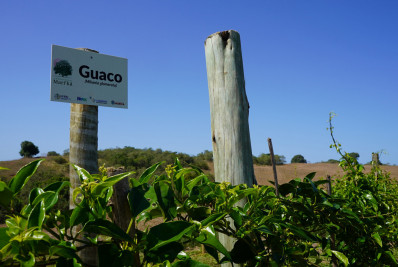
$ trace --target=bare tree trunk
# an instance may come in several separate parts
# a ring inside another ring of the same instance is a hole
[[[239,33],[232,30],[214,33],[208,37],[205,42],[205,50],[208,82],[210,103],[211,125],[213,147],[215,178],[217,182],[229,181],[232,185],[245,184],[252,186],[255,182],[248,120],[249,110],[249,105],[245,90],[245,84],[240,39]],[[234,240],[220,234],[219,239],[229,251],[233,248]]]
[[[98,106],[93,106],[77,104],[72,103],[71,106],[70,131],[70,151],[69,162],[85,169],[91,173],[98,173],[98,124]],[[92,266],[98,266],[97,251],[95,247],[91,247],[82,250],[79,254],[85,264]],[[70,201],[69,206],[71,209],[75,208],[72,197],[73,189],[80,185],[80,181],[78,176],[72,166],[70,168],[70,180],[71,184],[70,195]],[[75,234],[82,229],[74,226],[73,234]]]

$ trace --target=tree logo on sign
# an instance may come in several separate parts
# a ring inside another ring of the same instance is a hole
[[[72,74],[72,67],[68,61],[67,60],[63,60],[57,59],[55,60],[54,61],[54,66],[53,71],[54,69],[55,74],[58,74],[62,76],[63,77],[68,76]]]

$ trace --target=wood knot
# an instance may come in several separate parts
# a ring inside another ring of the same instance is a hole
[[[221,36],[222,40],[226,42],[229,38],[230,36],[230,32],[228,31],[223,31],[218,34]]]

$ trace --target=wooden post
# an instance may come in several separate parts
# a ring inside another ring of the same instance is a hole
[[[378,167],[380,162],[379,159],[379,153],[372,153],[372,164],[377,167]]]
[[[205,51],[211,115],[211,127],[214,162],[215,178],[216,182],[229,182],[233,185],[244,184],[251,186],[255,183],[252,154],[248,120],[249,110],[249,103],[246,95],[240,39],[239,33],[232,30],[212,34],[205,40]],[[219,239],[229,252],[233,248],[234,242],[232,239],[220,234]]]
[[[272,142],[271,138],[268,138],[268,142],[269,148],[271,159],[271,163],[273,168],[273,172],[274,178],[275,188],[276,196],[279,197],[279,188],[277,174],[276,168],[276,164],[274,156],[273,145],[272,147]]]
[[[112,203],[113,207],[113,222],[121,228],[122,230],[127,231],[131,218],[131,214],[129,205],[127,197],[130,187],[129,186],[129,178],[127,177],[117,183],[113,187],[113,194],[111,198]],[[113,168],[108,168],[107,170],[108,176],[111,176],[123,173],[125,172],[124,168],[115,169]]]
[[[220,32],[210,35],[205,42],[205,49],[209,94],[210,103],[211,123],[215,176],[217,182],[227,181],[234,185],[245,183],[250,187],[255,181],[248,120],[249,112],[249,105],[246,94],[240,40],[239,33],[230,29],[229,31]]]
[[[70,126],[70,149],[69,162],[85,169],[91,173],[98,173],[98,106],[93,106],[71,103]],[[97,252],[94,246],[83,250],[79,254],[85,264],[92,266],[98,266],[97,257]],[[70,179],[71,185],[69,206],[71,209],[75,208],[72,197],[73,193],[73,189],[80,185],[80,181],[77,174],[71,165],[70,170]],[[73,227],[73,235],[80,231],[79,227]],[[99,53],[96,51],[83,48],[77,48],[80,50],[89,51]]]

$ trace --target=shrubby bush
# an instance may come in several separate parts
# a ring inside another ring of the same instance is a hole
[[[18,262],[24,266],[42,265],[81,266],[85,262],[76,253],[85,246],[96,246],[100,252],[98,256],[100,265],[133,266],[149,265],[168,266],[199,266],[200,263],[190,257],[186,244],[202,244],[209,255],[219,263],[230,262],[255,266],[321,266],[328,262],[343,265],[367,266],[398,265],[391,251],[397,246],[398,229],[396,200],[398,196],[397,183],[375,167],[369,175],[362,174],[363,167],[347,158],[341,163],[346,175],[336,183],[333,194],[329,195],[319,187],[328,181],[313,181],[314,172],[301,179],[295,179],[279,187],[280,196],[276,197],[274,188],[269,186],[256,186],[249,188],[245,185],[211,182],[199,169],[183,168],[178,160],[159,175],[155,174],[161,163],[155,164],[136,178],[130,178],[130,189],[128,195],[131,218],[129,230],[124,230],[111,221],[113,211],[109,201],[113,192],[112,186],[133,173],[129,172],[106,178],[104,171],[97,175],[92,175],[75,165],[82,185],[74,190],[73,198],[77,206],[74,210],[60,212],[54,205],[61,199],[60,192],[69,186],[69,182],[61,181],[31,189],[29,200],[23,208],[10,209],[6,227],[0,229],[0,263],[6,265]],[[8,208],[40,164],[40,159],[27,165],[7,184],[0,182],[0,204]],[[233,249],[227,250],[219,241],[216,232],[225,234],[236,240]],[[140,231],[137,227],[138,222],[147,222],[162,216],[163,222],[145,231]],[[85,241],[73,235],[71,229],[80,225],[84,232],[92,237]],[[194,178],[185,179],[188,173],[195,173]],[[243,206],[235,205],[243,200],[247,203]]]
[[[307,163],[307,162],[304,157],[305,156],[303,156],[299,154],[297,155],[296,155],[291,159],[291,163]]]
[[[55,151],[50,151],[47,153],[47,157],[54,156],[59,156],[60,154]]]
[[[259,165],[272,165],[271,158],[271,156],[272,155],[263,153],[258,156],[259,157],[253,156],[253,163]],[[282,155],[274,155],[275,163],[277,165],[282,165],[286,163],[286,160],[284,156]]]

